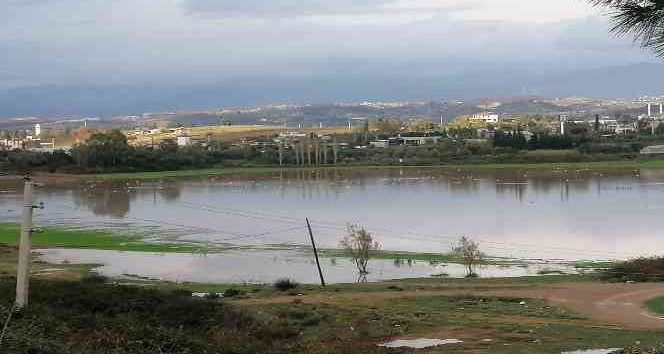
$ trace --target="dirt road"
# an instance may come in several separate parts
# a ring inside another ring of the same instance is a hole
[[[512,284],[485,286],[466,286],[456,289],[452,283],[439,290],[428,290],[379,292],[320,294],[297,296],[304,303],[331,303],[353,299],[381,298],[382,299],[465,295],[499,297],[508,297],[528,299],[539,299],[546,300],[552,304],[569,309],[584,315],[597,324],[612,325],[627,329],[664,329],[664,317],[649,313],[643,308],[644,302],[655,297],[664,296],[664,284],[647,283],[631,284],[620,283],[615,284],[592,282],[573,282],[549,284],[516,286]],[[242,300],[243,303],[282,303],[294,301],[293,295],[273,298]]]

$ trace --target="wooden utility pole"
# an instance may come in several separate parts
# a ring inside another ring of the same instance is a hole
[[[309,233],[311,240],[312,246],[314,253],[318,270],[320,278],[321,284],[324,288],[325,287],[325,283],[323,274],[320,266],[318,254],[313,235],[311,226],[308,218],[306,218],[306,221]]]
[[[33,204],[33,183],[29,175],[25,177],[24,200],[19,248],[19,254],[17,275],[16,296],[15,305],[17,309],[25,308],[28,304],[29,284],[31,247],[32,223],[33,210],[35,207]]]

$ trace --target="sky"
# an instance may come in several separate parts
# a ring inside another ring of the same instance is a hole
[[[167,88],[179,89],[213,87],[246,87],[237,104],[250,104],[262,86],[273,90],[258,96],[266,100],[296,99],[307,100],[307,80],[348,78],[349,82],[360,82],[371,92],[373,82],[393,78],[470,77],[497,75],[518,68],[529,74],[542,75],[656,61],[651,53],[641,50],[627,38],[617,38],[607,32],[610,26],[605,13],[581,0],[17,0],[0,0],[0,96],[20,90],[40,90],[40,94],[84,87],[102,90],[125,88]],[[294,90],[291,96],[276,92],[281,81]],[[336,97],[320,95],[316,99],[334,101]]]

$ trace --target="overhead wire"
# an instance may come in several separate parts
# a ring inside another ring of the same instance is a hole
[[[526,244],[494,241],[481,238],[474,238],[475,241],[496,246],[485,246],[490,249],[534,253],[547,253],[554,254],[558,251],[569,252],[577,254],[584,254],[590,256],[601,256],[610,258],[615,257],[629,257],[634,255],[622,252],[599,251],[541,244]],[[227,214],[226,209],[236,216],[266,220],[262,217],[257,217],[251,214],[264,215],[269,215],[272,221],[277,221],[293,223],[302,221],[298,219],[279,215],[260,212],[226,208],[219,208],[203,204],[198,205],[193,203],[183,202],[169,202],[169,204],[179,204],[186,208],[202,210],[209,212]],[[459,236],[436,235],[420,233],[411,231],[397,231],[382,227],[370,227],[371,232],[375,230],[396,236],[380,235],[386,237],[431,242],[438,242],[442,239],[458,242]],[[345,230],[348,225],[341,225],[315,219],[310,219],[313,227],[326,229]],[[412,237],[407,237],[403,235],[409,235]]]

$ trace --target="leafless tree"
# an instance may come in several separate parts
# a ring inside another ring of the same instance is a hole
[[[483,253],[479,250],[479,244],[468,238],[464,236],[462,236],[454,247],[453,252],[461,257],[464,265],[467,271],[467,277],[477,277],[476,268],[482,261],[484,257]]]
[[[370,233],[362,226],[349,224],[347,227],[347,233],[340,242],[340,246],[349,253],[356,266],[360,276],[360,279],[366,279],[366,275],[368,274],[367,265],[372,251],[376,251],[380,249],[380,244],[374,240],[372,234]]]

